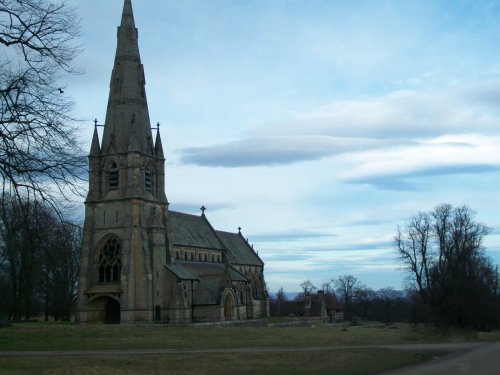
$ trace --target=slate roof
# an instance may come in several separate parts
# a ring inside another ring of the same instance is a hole
[[[230,263],[235,264],[245,265],[264,266],[263,262],[243,237],[240,233],[232,233],[214,230],[208,221],[205,216],[199,216],[173,211],[169,211],[167,218],[168,239],[174,245],[198,248],[213,249],[222,251],[226,250],[226,255]]]
[[[249,280],[241,273],[238,270],[231,266],[229,266],[229,269],[231,280],[236,281],[238,281],[245,282]]]
[[[218,236],[224,245],[227,250],[226,255],[230,263],[244,265],[252,265],[263,266],[264,264],[262,261],[252,248],[240,233],[231,233],[219,231],[216,231],[217,236]]]
[[[199,216],[183,213],[173,211],[169,211],[167,217],[167,228],[169,241],[174,245],[186,246],[200,248],[220,250],[224,251],[224,247],[211,226],[204,216]]]
[[[185,271],[196,276],[199,281],[196,286],[196,290],[193,303],[196,305],[200,305],[219,304],[222,293],[225,287],[225,268],[224,264],[218,263],[205,263],[185,261],[177,261],[176,264]]]
[[[174,273],[179,279],[184,280],[199,280],[196,276],[192,274],[183,267],[176,265],[168,264],[164,266]]]
[[[226,286],[225,273],[225,265],[221,263],[200,262],[186,261],[176,261],[175,265],[166,265],[165,267],[174,273],[178,278],[185,280],[190,280],[199,281],[196,284],[196,290],[193,303],[196,305],[202,305],[219,304],[222,292]],[[232,281],[246,282],[248,280],[239,272],[230,265],[229,272]]]

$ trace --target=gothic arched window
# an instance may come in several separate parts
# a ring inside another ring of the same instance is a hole
[[[120,280],[121,265],[120,246],[117,239],[113,238],[107,240],[102,248],[99,253],[98,264],[99,282],[103,283],[108,282],[119,282]]]
[[[145,187],[146,191],[152,192],[152,175],[150,166],[148,164],[145,169]]]
[[[117,189],[118,187],[119,180],[118,175],[118,167],[116,163],[117,162],[111,162],[109,170],[109,188],[112,189]]]

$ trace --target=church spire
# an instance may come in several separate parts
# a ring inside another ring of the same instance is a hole
[[[94,131],[91,146],[90,152],[89,156],[94,157],[99,156],[100,149],[98,132],[97,131],[97,125],[94,127]],[[96,122],[97,123],[97,119]]]
[[[125,15],[132,18],[132,23],[133,21],[133,14],[131,0],[125,0],[122,14],[122,23]]]
[[[123,12],[117,34],[117,45],[113,70],[110,83],[110,88],[106,118],[101,149],[104,154],[111,153],[127,153],[132,137],[137,138],[132,141],[140,153],[153,156],[151,148],[152,137],[145,88],[145,76],[140,57],[138,41],[138,31],[135,26],[134,18],[131,0],[124,0]],[[129,120],[134,117],[134,122]]]
[[[158,122],[157,124],[157,131],[154,149],[155,151],[155,156],[157,159],[164,160],[164,154],[161,140],[159,128],[160,124]]]
[[[138,44],[138,31],[135,26],[135,24],[131,0],[125,0],[124,3],[121,21],[118,31],[118,43],[117,47],[116,58],[128,57],[135,59],[140,63],[140,60]]]

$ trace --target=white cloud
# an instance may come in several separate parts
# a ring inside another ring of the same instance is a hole
[[[500,151],[497,146],[500,136],[482,136],[474,135],[449,136],[437,138],[411,146],[395,149],[388,149],[381,151],[374,151],[356,155],[357,166],[340,174],[339,179],[349,182],[370,183],[380,184],[384,179],[396,186],[395,179],[397,179],[435,175],[489,173],[500,170]]]
[[[500,81],[491,81],[473,86],[449,87],[445,89],[429,91],[395,91],[381,97],[365,98],[354,100],[341,100],[326,104],[308,112],[299,113],[294,121],[270,124],[256,130],[265,134],[317,134],[341,137],[384,138],[401,139],[415,139],[436,137],[448,134],[475,133],[482,134],[499,131],[500,111],[498,104],[500,96]]]

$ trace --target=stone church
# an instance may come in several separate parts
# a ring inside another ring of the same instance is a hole
[[[240,232],[231,233],[215,230],[205,215],[203,206],[201,216],[171,211],[165,193],[165,159],[158,127],[154,141],[148,110],[145,88],[145,77],[138,46],[138,31],[135,26],[131,0],[125,0],[118,35],[116,54],[111,77],[108,105],[101,142],[98,134],[96,121],[89,157],[89,190],[85,205],[85,218],[79,284],[79,295],[77,319],[81,323],[119,323],[150,322],[183,323],[249,319],[268,316],[269,308],[263,273],[264,263]]]

